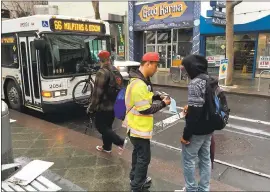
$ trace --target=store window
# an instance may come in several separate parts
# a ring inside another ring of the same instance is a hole
[[[1,65],[5,67],[12,68],[17,68],[19,67],[18,60],[17,48],[16,41],[15,37],[9,36],[11,37],[2,37],[1,42]]]
[[[180,55],[181,59],[182,58],[190,54],[192,49],[192,43],[193,33],[192,29],[179,29],[178,32],[178,37],[177,52],[178,50],[177,55]]]
[[[164,44],[171,43],[171,30],[164,30],[160,31],[157,31],[157,44]]]
[[[226,49],[226,41],[225,36],[214,36],[212,37],[206,37],[206,56],[208,60],[209,67],[219,66],[220,60],[225,58]]]
[[[263,34],[259,34],[258,44],[257,53],[257,67],[259,67],[260,58],[263,56],[264,56],[264,59],[269,58],[270,58],[270,33],[261,33]]]
[[[147,31],[146,30],[145,35],[146,44],[155,44],[155,42],[156,32],[154,31],[155,32],[151,31]]]

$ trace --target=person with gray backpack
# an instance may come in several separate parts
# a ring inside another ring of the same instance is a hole
[[[191,80],[188,86],[188,104],[187,111],[184,111],[186,120],[186,123],[181,141],[182,145],[182,160],[186,185],[186,191],[210,191],[211,166],[210,149],[212,135],[215,130],[221,130],[226,126],[229,116],[229,110],[224,92],[222,90],[218,85],[218,81],[207,74],[208,62],[205,57],[198,55],[189,55],[183,59],[182,64]],[[195,163],[197,156],[199,159],[200,179],[199,183],[196,182],[195,173]]]

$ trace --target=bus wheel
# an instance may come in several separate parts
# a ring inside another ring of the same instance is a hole
[[[15,110],[21,111],[22,109],[22,96],[20,90],[17,85],[16,85],[14,81],[9,81],[7,86],[6,93],[8,100],[8,102],[11,108]]]

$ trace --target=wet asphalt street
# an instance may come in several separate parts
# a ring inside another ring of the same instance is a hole
[[[228,126],[224,130],[215,132],[216,150],[216,161],[212,175],[213,178],[221,182],[243,190],[270,191],[270,103],[270,99],[250,96],[228,95],[227,96],[229,106],[231,110],[231,115]],[[152,155],[167,161],[179,162],[179,166],[181,166],[181,147],[179,139],[182,135],[185,122],[176,114],[171,114],[168,107],[155,115],[155,127],[153,141]],[[88,119],[83,109],[73,109],[61,114],[55,114],[41,115],[36,112],[27,112],[27,113],[62,126],[84,133],[85,129],[88,124]],[[183,106],[187,104],[187,90],[183,89],[158,87],[154,87],[154,91],[163,91],[167,93],[176,100],[179,112]],[[121,121],[115,121],[114,128],[120,135],[125,136],[125,131],[121,126]],[[99,133],[94,129],[88,129],[87,134],[100,138]],[[128,148],[132,147],[129,143]]]

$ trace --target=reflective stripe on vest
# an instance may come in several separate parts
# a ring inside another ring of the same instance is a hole
[[[133,114],[139,116],[152,117],[153,117],[153,114],[149,114],[145,115],[146,114],[142,114],[134,108],[133,108],[129,111]]]
[[[130,130],[130,133],[133,134],[145,137],[151,137],[153,132],[154,131],[148,132],[142,132],[134,129],[130,127],[128,127],[128,130]]]

